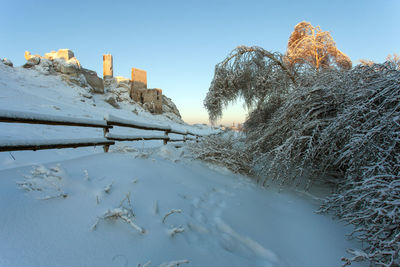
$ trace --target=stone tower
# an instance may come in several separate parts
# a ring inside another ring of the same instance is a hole
[[[103,78],[105,79],[114,77],[113,76],[113,59],[111,54],[107,54],[103,55]]]
[[[135,90],[142,89],[147,89],[147,72],[143,70],[136,68],[132,68],[131,77],[132,84],[132,88]]]

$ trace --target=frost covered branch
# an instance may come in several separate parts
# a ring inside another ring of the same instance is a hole
[[[104,187],[104,192],[108,194],[109,194],[114,182],[111,182],[111,183]]]
[[[169,212],[165,214],[163,218],[162,223],[164,223],[168,216],[169,216],[175,213],[180,213],[183,211],[179,209],[173,209],[169,211]]]
[[[272,95],[278,95],[286,92],[291,85],[296,84],[295,75],[285,64],[280,53],[274,53],[267,51],[260,47],[253,47],[239,46],[231,52],[225,60],[216,65],[213,79],[208,93],[204,101],[204,105],[209,113],[210,120],[214,121],[222,116],[222,109],[239,98],[243,98],[248,108],[259,105],[268,99]]]
[[[101,217],[98,217],[95,223],[92,227],[91,230],[96,230],[100,219],[107,220],[121,220],[125,222],[140,233],[143,234],[146,232],[145,229],[139,226],[133,222],[133,220],[135,216],[132,206],[130,198],[130,193],[127,193],[125,197],[121,202],[118,208],[115,208],[111,210],[107,210]],[[124,203],[127,202],[127,204]]]
[[[181,226],[177,227],[175,227],[169,230],[168,233],[172,238],[173,236],[174,238],[175,234],[180,233],[182,233],[186,230]]]

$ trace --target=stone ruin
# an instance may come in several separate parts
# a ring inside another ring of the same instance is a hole
[[[43,57],[39,55],[32,55],[28,50],[25,53],[26,64],[22,67],[27,68],[34,68],[46,74],[56,74],[60,75],[62,79],[68,83],[77,85],[81,87],[86,87],[90,86],[90,92],[104,94],[106,89],[107,92],[116,94],[116,98],[110,97],[110,101],[104,100],[119,109],[118,101],[122,101],[130,99],[142,106],[145,109],[155,114],[172,113],[181,118],[178,110],[172,100],[162,95],[162,90],[158,88],[150,89],[147,88],[147,72],[137,68],[132,68],[131,73],[131,79],[126,78],[119,76],[114,77],[113,68],[113,58],[111,54],[107,54],[103,55],[103,79],[99,78],[96,72],[82,67],[80,63],[76,58],[71,50],[67,49],[60,49],[56,51],[47,52]],[[121,93],[126,94],[126,98],[120,97]],[[5,60],[1,61],[5,64],[9,62]]]
[[[106,83],[106,79],[116,79],[118,86],[124,87],[127,85],[129,86],[130,96],[134,101],[140,104],[149,111],[153,113],[159,114],[163,113],[163,99],[162,90],[158,88],[150,89],[147,88],[147,72],[143,70],[136,68],[132,68],[131,76],[131,80],[118,76],[114,78],[113,75],[113,60],[112,55],[103,55],[103,77]]]
[[[162,90],[158,88],[151,89],[147,89],[147,75],[146,71],[135,68],[132,68],[131,81],[132,81],[131,86],[130,96],[134,101],[142,104],[143,105],[147,105],[152,110],[156,113],[162,113]]]
[[[113,78],[113,59],[111,54],[106,54],[104,55],[103,56],[103,79],[109,79]]]

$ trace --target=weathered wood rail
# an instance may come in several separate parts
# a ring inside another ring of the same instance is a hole
[[[170,142],[185,142],[188,140],[198,140],[201,135],[191,132],[174,129],[169,126],[146,123],[129,120],[109,115],[105,116],[104,120],[99,120],[83,118],[77,118],[25,112],[0,110],[0,122],[7,123],[18,123],[37,124],[63,126],[90,127],[95,128],[103,128],[104,138],[69,139],[61,140],[40,140],[0,141],[0,152],[26,150],[33,150],[71,148],[94,146],[103,146],[105,152],[108,152],[110,146],[115,144],[116,141],[129,141],[152,140],[163,140],[164,145]],[[121,135],[109,133],[114,126],[123,127],[152,131],[160,131],[164,133],[163,135]],[[175,134],[182,135],[183,139],[174,139],[169,137],[168,134]]]

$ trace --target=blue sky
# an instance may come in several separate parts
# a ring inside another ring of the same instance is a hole
[[[185,121],[190,123],[201,122],[208,123],[208,115],[202,104],[212,79],[215,64],[223,60],[228,53],[238,45],[257,45],[271,51],[285,52],[288,38],[297,23],[304,20],[320,26],[323,30],[330,31],[339,48],[351,58],[354,65],[361,59],[369,59],[381,63],[388,54],[400,53],[400,0],[365,1],[258,1],[254,0],[238,1],[219,0],[117,1],[82,1],[0,0],[2,22],[0,28],[0,58],[10,58],[17,66],[24,64],[24,51],[28,50],[33,54],[41,54],[62,48],[68,48],[74,51],[75,55],[84,67],[94,70],[102,77],[102,54],[111,53],[114,58],[114,76],[130,77],[130,68],[135,67],[147,70],[148,86],[152,88],[159,88],[176,103]],[[225,111],[221,123],[243,122],[247,113],[239,102]]]

